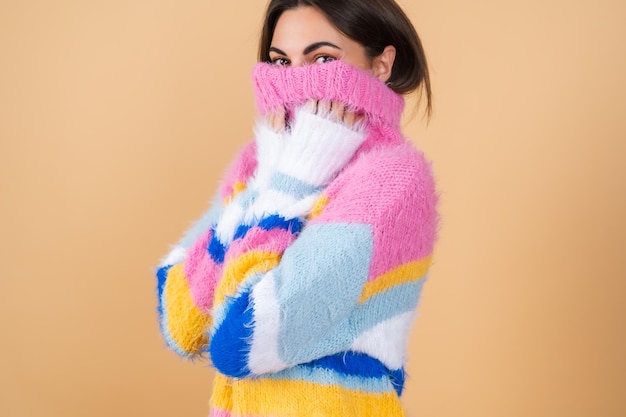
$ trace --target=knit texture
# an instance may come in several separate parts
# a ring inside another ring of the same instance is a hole
[[[281,107],[289,114],[287,128],[277,133],[262,119],[255,129],[255,141],[240,153],[220,188],[223,202],[207,213],[163,260],[158,272],[159,312],[161,329],[169,346],[183,357],[209,356],[217,371],[211,403],[211,416],[404,416],[399,400],[404,384],[404,366],[408,335],[431,261],[437,226],[437,197],[429,163],[398,131],[404,99],[367,73],[340,62],[287,69],[260,63],[253,72],[260,115]],[[328,99],[344,103],[348,108],[365,116],[363,124],[349,125],[302,106],[309,99]]]
[[[404,105],[402,96],[395,94],[383,83],[373,79],[369,73],[357,70],[341,61],[334,61],[323,65],[312,65],[289,68],[278,68],[274,65],[269,63],[261,63],[256,66],[253,72],[253,80],[255,87],[257,108],[260,114],[264,115],[278,107],[294,108],[309,99],[323,99],[340,101],[355,109],[361,110],[369,116],[369,123],[386,123],[397,129],[399,125]]]

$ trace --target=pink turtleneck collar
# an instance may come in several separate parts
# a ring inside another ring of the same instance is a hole
[[[399,128],[402,112],[404,108],[404,99],[379,80],[375,78],[369,73],[349,65],[339,60],[328,63],[296,67],[282,67],[267,63],[260,63],[255,66],[253,73],[253,81],[255,89],[257,107],[261,115],[267,114],[270,110],[281,107],[291,110],[310,99],[327,99],[333,101],[339,101],[348,105],[352,108],[366,114],[370,123],[374,125],[385,125],[395,130]]]

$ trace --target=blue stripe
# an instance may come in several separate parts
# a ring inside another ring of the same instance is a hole
[[[252,227],[251,225],[241,224],[243,225],[238,226],[234,235],[233,240],[236,240],[240,238],[243,238]]]
[[[252,338],[253,330],[253,308],[250,307],[250,292],[246,292],[237,298],[229,300],[229,308],[220,326],[216,330],[211,340],[209,349],[212,362],[216,369],[223,374],[230,377],[241,378],[249,376],[251,373],[248,367],[248,363],[250,348],[250,342]]]
[[[403,368],[390,372],[390,377],[391,381],[394,386],[394,388],[399,396],[403,395],[402,394],[405,380],[405,373]]]
[[[304,367],[328,369],[347,376],[371,379],[372,378],[377,379],[388,378],[399,396],[401,394],[404,384],[404,373],[403,369],[393,371],[389,369],[380,361],[366,354],[357,352],[346,351],[315,360],[306,364],[300,365]]]
[[[302,365],[308,367],[330,369],[343,374],[353,376],[358,376],[370,378],[380,378],[389,374],[387,368],[378,360],[364,353],[347,351],[324,357]]]
[[[306,198],[308,196],[319,193],[323,190],[324,187],[314,186],[292,176],[280,172],[276,172],[272,176],[269,182],[269,187],[275,190],[293,197],[299,200]]]
[[[226,249],[225,245],[221,243],[216,235],[215,230],[213,230],[212,237],[207,249],[209,254],[213,260],[215,262],[219,264],[223,263],[225,257]]]
[[[274,214],[264,218],[258,223],[258,227],[266,231],[277,229],[281,229],[289,231],[294,234],[298,234],[303,228],[303,222],[297,218],[293,218],[288,220],[278,214]],[[241,224],[236,230],[233,240],[244,238],[249,231],[254,227],[253,225]]]
[[[302,230],[303,224],[301,220],[297,218],[293,218],[288,220],[281,216],[276,214],[275,214],[261,220],[258,226],[263,229],[268,231],[275,229],[281,229],[289,231],[294,234],[298,233]]]
[[[158,304],[157,308],[160,319],[163,314],[162,295],[165,285],[167,277],[168,272],[173,265],[165,265],[167,266],[160,267],[157,271],[156,275],[157,279],[157,288]]]
[[[249,277],[238,287],[237,292],[233,297],[229,297],[222,303],[219,306],[215,307],[212,313],[213,323],[210,334],[212,338],[215,332],[219,328],[229,312],[230,304],[231,300],[235,299],[241,296],[244,292],[251,291],[252,287],[258,283],[266,273],[260,272]]]

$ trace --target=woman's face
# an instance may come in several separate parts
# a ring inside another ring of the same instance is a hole
[[[298,66],[310,64],[320,64],[336,60],[341,60],[351,65],[367,71],[372,71],[373,60],[366,55],[364,47],[360,44],[344,35],[317,9],[309,6],[303,6],[288,10],[281,14],[276,24],[269,51],[269,57],[271,62],[277,65],[288,66]]]

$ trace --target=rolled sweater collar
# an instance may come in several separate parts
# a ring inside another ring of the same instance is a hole
[[[356,110],[365,113],[368,117],[369,123],[377,125],[385,125],[398,130],[404,106],[404,99],[382,82],[367,72],[338,60],[329,63],[295,67],[282,67],[268,63],[258,63],[253,70],[253,79],[257,107],[260,114],[264,115],[273,109],[281,107],[291,110],[310,99],[325,99],[344,103]]]

